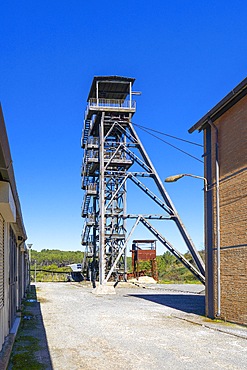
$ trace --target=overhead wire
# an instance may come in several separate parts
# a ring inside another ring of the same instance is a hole
[[[151,129],[145,128],[144,127],[144,126],[139,125],[132,122],[132,124],[133,124],[141,129],[150,135],[156,138],[161,141],[177,150],[190,157],[202,163],[204,163],[203,161],[191,154],[183,150],[172,144],[157,136],[150,132],[148,131],[156,131]],[[184,141],[188,141],[183,139],[177,138],[178,139]],[[170,136],[172,135],[165,134],[163,135]],[[196,145],[200,146],[202,145],[198,144]],[[197,143],[189,142],[195,144]],[[176,138],[175,136],[174,138]]]
[[[168,134],[152,129],[148,127],[143,126],[136,123],[131,122],[133,123],[132,124],[140,128],[146,129],[146,130],[155,132],[165,136],[170,137],[174,139],[178,140],[194,145],[201,147],[203,147],[203,145],[184,139]]]

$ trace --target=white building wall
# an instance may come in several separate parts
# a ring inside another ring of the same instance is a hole
[[[0,351],[4,340],[4,295],[5,297],[4,290],[5,286],[4,271],[5,271],[4,266],[5,253],[4,234],[4,220],[1,214],[0,215]]]
[[[4,342],[5,338],[9,333],[10,328],[9,327],[9,241],[8,243],[9,237],[9,224],[3,220],[2,215],[1,216],[1,227],[3,224],[4,234],[3,240],[4,250],[4,257],[2,269],[3,269],[3,285],[4,289],[3,300],[3,304],[0,310],[0,351]]]
[[[0,259],[0,352],[9,333],[12,325],[16,317],[16,306],[20,306],[21,299],[24,295],[26,290],[28,276],[27,272],[28,260],[24,258],[27,254],[27,249],[24,243],[27,237],[22,218],[21,210],[15,180],[13,166],[11,166],[12,160],[2,110],[0,104],[0,160],[1,164],[0,173]],[[15,261],[17,247],[18,251],[19,260]],[[20,278],[16,283],[16,276]],[[11,275],[11,286],[9,281]],[[25,268],[18,267],[18,265],[25,267]],[[15,299],[18,294],[18,300]],[[9,270],[12,264],[11,271]],[[24,272],[25,278],[23,277]]]

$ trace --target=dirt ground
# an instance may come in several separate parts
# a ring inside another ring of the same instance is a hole
[[[41,367],[37,365],[35,369],[74,370],[149,369],[247,369],[247,328],[227,323],[214,322],[204,317],[204,287],[200,285],[137,285],[125,283],[118,284],[115,295],[93,295],[91,284],[81,283],[37,283],[36,288],[38,301],[28,308],[35,311],[28,324],[29,330],[33,330],[33,335],[41,338],[40,343],[33,351],[33,355]],[[8,369],[16,369],[11,365]]]

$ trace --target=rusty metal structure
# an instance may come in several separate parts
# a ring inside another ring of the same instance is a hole
[[[142,273],[146,274],[147,273],[151,274],[154,280],[158,281],[158,273],[156,257],[156,240],[145,240],[141,239],[143,240],[133,240],[132,245],[132,269],[133,277],[137,278],[138,279],[142,274]],[[146,271],[146,267],[144,271],[140,271],[140,263],[143,262],[148,262],[150,271]]]
[[[81,172],[84,197],[82,208],[82,216],[85,220],[82,235],[82,244],[85,248],[83,268],[87,270],[88,277],[94,282],[99,279],[99,285],[104,285],[113,275],[117,280],[120,273],[127,280],[127,246],[135,229],[139,223],[143,224],[150,232],[160,242],[186,266],[201,282],[205,283],[205,268],[202,260],[183,224],[172,202],[132,124],[132,118],[136,110],[136,103],[133,97],[137,92],[133,91],[134,78],[115,76],[96,76],[93,80],[87,101],[87,107],[85,113],[81,144],[84,151],[84,155]],[[158,215],[152,214],[127,214],[127,181],[132,182],[161,208],[162,213]],[[186,244],[195,262],[196,267],[189,262],[184,257],[152,224],[152,220],[159,220],[163,222],[171,219],[175,224]],[[146,178],[151,178],[154,182],[158,195],[144,184]],[[136,219],[130,231],[127,230],[127,219]]]

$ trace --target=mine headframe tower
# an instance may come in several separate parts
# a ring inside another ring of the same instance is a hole
[[[136,109],[136,103],[132,97],[137,93],[132,90],[135,79],[117,76],[100,76],[94,77],[87,101],[81,145],[84,150],[84,155],[81,172],[84,197],[82,208],[82,216],[85,220],[82,235],[82,244],[85,248],[83,267],[87,269],[93,284],[99,274],[99,283],[103,286],[114,273],[117,279],[119,273],[127,279],[127,268],[126,247],[135,228],[140,222],[204,284],[205,278],[205,268],[201,258],[186,230],[154,167],[143,146],[131,122]],[[161,208],[163,213],[159,215],[150,214],[146,215],[141,214],[135,215],[127,213],[127,189],[126,185],[128,178],[135,184]],[[151,223],[151,219],[160,220],[173,220],[193,257],[196,267],[186,260],[184,256],[177,250],[167,240]],[[140,180],[148,177],[153,179],[159,192],[159,197],[155,194]],[[136,219],[135,224],[127,235],[126,224],[128,218]]]

